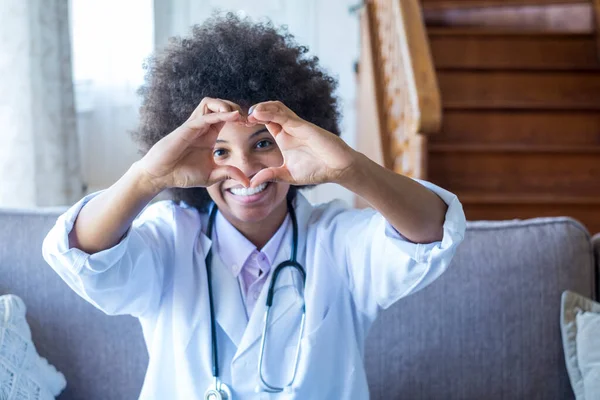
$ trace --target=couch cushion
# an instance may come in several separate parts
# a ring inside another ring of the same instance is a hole
[[[105,315],[76,295],[43,260],[41,252],[42,241],[58,217],[66,209],[51,209],[36,211],[0,210],[0,294],[12,293],[21,297],[27,306],[27,319],[31,328],[34,343],[40,355],[46,358],[66,375],[67,387],[57,399],[99,399],[136,399],[140,392],[147,363],[147,355],[139,323],[136,319],[127,316],[111,317]]]
[[[414,400],[423,399],[530,399],[573,399],[563,355],[559,322],[561,293],[565,290],[575,291],[590,298],[594,297],[594,270],[590,237],[582,225],[568,218],[546,218],[521,221],[471,222],[468,226],[464,243],[460,246],[451,267],[432,285],[418,293],[400,301],[388,310],[381,313],[368,338],[365,354],[372,399],[403,398]]]

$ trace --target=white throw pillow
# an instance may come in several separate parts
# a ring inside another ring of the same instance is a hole
[[[595,400],[600,399],[600,313],[588,312],[579,311],[576,316],[577,332],[576,342],[577,348],[577,354],[579,366],[583,379],[584,392],[586,400]]]
[[[565,360],[572,387],[577,400],[600,400],[600,304],[583,296],[566,290],[562,296],[561,319],[561,328]]]
[[[24,303],[17,295],[2,295],[0,299],[0,400],[52,400],[66,387],[66,381],[64,375],[56,370],[46,359],[39,356],[32,341],[30,329],[25,319],[26,307]]]

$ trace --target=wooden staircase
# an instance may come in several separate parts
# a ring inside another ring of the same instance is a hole
[[[600,232],[600,74],[599,29],[594,26],[594,11],[600,23],[600,0],[418,0],[369,0],[361,17],[363,44],[359,74],[360,109],[359,132],[370,132],[358,139],[359,148],[384,165],[406,175],[427,179],[458,194],[469,220],[529,218],[544,216],[571,216],[583,222],[592,233]],[[414,137],[420,144],[418,148],[397,145],[407,138]],[[404,94],[413,92],[429,101],[416,103]],[[409,159],[421,160],[415,165],[397,161]],[[438,124],[422,124],[431,116]],[[440,96],[442,105],[431,107]]]
[[[600,68],[595,35],[590,33],[551,33],[490,31],[482,29],[431,28],[428,32],[442,98],[443,120],[441,132],[430,137],[428,152],[429,179],[458,194],[469,219],[502,219],[568,215],[581,220],[591,232],[600,232]]]

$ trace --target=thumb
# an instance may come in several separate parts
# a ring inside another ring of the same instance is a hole
[[[282,181],[292,183],[293,180],[287,168],[283,167],[272,167],[263,169],[260,171],[251,179],[250,184],[251,187],[256,187],[263,183],[270,181]]]
[[[231,166],[221,166],[214,168],[209,177],[209,186],[221,181],[229,179],[233,179],[241,183],[245,187],[250,187],[250,182],[247,176],[239,169],[235,167]]]
[[[268,122],[270,123],[266,123],[265,126],[271,135],[275,138],[284,130],[280,124],[273,122]]]

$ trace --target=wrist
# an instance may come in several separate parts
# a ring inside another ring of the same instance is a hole
[[[344,169],[336,182],[347,189],[358,194],[357,190],[364,184],[367,176],[371,161],[368,157],[361,153],[352,149],[351,160],[348,167]]]
[[[129,174],[133,183],[138,191],[144,196],[151,197],[153,198],[167,188],[167,187],[151,177],[140,165],[139,162],[134,162],[127,173]]]

